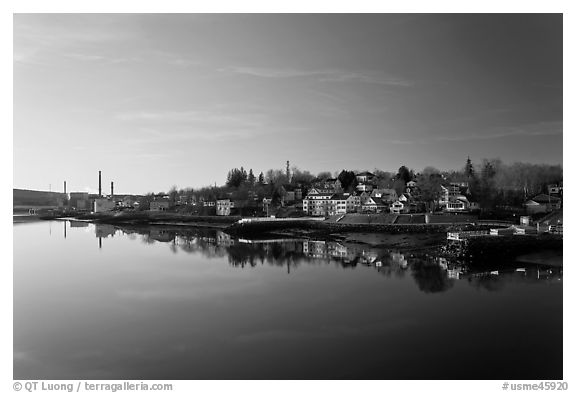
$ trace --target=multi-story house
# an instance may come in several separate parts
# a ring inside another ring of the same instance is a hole
[[[330,198],[335,194],[333,191],[334,190],[326,189],[313,188],[308,191],[308,195],[303,199],[303,210],[306,214],[316,216],[322,216],[328,214],[328,207]]]
[[[357,188],[356,186],[357,191],[362,192],[368,192],[372,191],[374,187],[372,183],[374,179],[375,175],[374,174],[370,172],[365,171],[356,175],[356,179],[358,183]]]
[[[346,201],[346,212],[360,212],[361,210],[361,199],[359,195],[353,194],[349,195]]]
[[[356,179],[358,182],[359,183],[371,183],[373,180],[375,176],[373,173],[366,171],[359,173],[356,175]]]
[[[327,214],[332,215],[345,214],[347,211],[346,204],[348,197],[341,194],[333,194],[327,202]]]
[[[234,207],[234,202],[229,199],[224,199],[220,200],[216,200],[216,215],[222,216],[226,216],[230,215],[232,207],[233,209]]]
[[[380,212],[386,209],[386,203],[380,198],[374,197],[370,197],[362,204],[361,208],[363,212]]]

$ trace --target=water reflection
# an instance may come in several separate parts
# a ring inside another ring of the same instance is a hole
[[[133,240],[138,240],[146,244],[167,243],[172,253],[184,252],[192,254],[199,253],[207,258],[227,258],[231,267],[246,268],[254,268],[265,263],[285,269],[288,274],[303,263],[318,263],[333,264],[344,269],[354,269],[360,266],[373,269],[375,273],[388,277],[401,278],[408,276],[414,280],[420,290],[426,293],[444,292],[452,288],[457,280],[465,280],[475,287],[492,291],[501,290],[507,281],[537,282],[542,281],[562,281],[563,268],[536,264],[518,263],[499,266],[493,265],[489,267],[468,265],[460,261],[450,261],[444,258],[424,253],[403,252],[373,247],[365,244],[337,241],[279,238],[251,239],[235,238],[222,231],[205,229],[175,229],[163,227],[117,227],[105,224],[94,224],[95,235],[99,240],[99,247],[102,248],[102,239],[112,238],[119,233]],[[75,222],[70,228],[84,228],[89,224]]]
[[[53,221],[14,226],[14,379],[465,379],[558,379],[562,377],[562,269],[532,264],[494,264],[489,267],[471,266],[424,252],[384,249],[342,238],[321,240],[276,238],[246,239],[231,237],[220,231],[158,226],[136,228],[74,222]]]

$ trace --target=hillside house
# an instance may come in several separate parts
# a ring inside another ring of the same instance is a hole
[[[349,195],[346,201],[346,212],[357,212],[361,211],[361,199],[359,195]]]
[[[398,200],[398,201],[393,202],[391,206],[390,207],[390,213],[396,214],[409,213],[411,212],[411,205],[409,201],[402,201]]]
[[[385,202],[380,198],[375,197],[371,197],[366,200],[366,202],[362,204],[361,208],[363,212],[380,212],[384,210],[387,206]]]
[[[221,216],[226,216],[230,215],[232,207],[233,209],[234,207],[234,202],[229,199],[222,199],[216,201],[216,215]]]
[[[562,186],[554,185],[548,185],[547,188],[548,194],[552,195],[553,196],[560,197],[561,199],[563,191],[563,187]]]
[[[373,173],[366,171],[359,173],[356,175],[356,179],[358,183],[371,183],[373,180],[375,176]]]
[[[328,215],[333,215],[344,214],[347,212],[346,205],[347,207],[346,201],[347,203],[348,196],[344,196],[343,194],[335,194],[330,197],[330,199],[326,201],[327,205],[327,209],[326,210]]]
[[[356,189],[360,192],[370,192],[374,189],[372,182],[374,179],[375,175],[370,172],[365,171],[356,175],[357,185]]]
[[[323,189],[313,188],[308,191],[308,195],[303,199],[303,210],[306,214],[316,216],[322,216],[327,214],[328,208],[328,202],[335,193],[331,190]]]
[[[550,212],[556,210],[560,209],[562,207],[561,198],[550,195],[543,194],[539,194],[526,202],[525,205],[528,214],[533,214]]]
[[[375,189],[371,192],[370,196],[380,198],[384,201],[390,203],[394,202],[398,199],[398,195],[394,189]]]
[[[458,197],[451,199],[445,206],[445,210],[448,212],[464,212],[469,211],[469,208],[470,204],[466,197],[464,196],[458,196]]]

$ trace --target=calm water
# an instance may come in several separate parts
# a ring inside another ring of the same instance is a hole
[[[562,379],[562,269],[531,265],[511,265],[474,270],[425,256],[389,252],[364,246],[290,240],[252,243],[210,230],[186,232],[150,227],[126,230],[104,225],[57,221],[14,224],[14,379],[471,379]]]

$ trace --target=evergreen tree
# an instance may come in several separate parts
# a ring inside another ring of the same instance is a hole
[[[264,182],[264,176],[263,172],[260,172],[258,179],[258,183],[261,184],[265,183]]]
[[[255,177],[252,169],[249,170],[248,179],[248,183],[252,186],[254,185],[255,181]]]
[[[406,166],[401,166],[398,171],[398,173],[396,177],[397,180],[402,180],[404,183],[405,184],[409,182],[412,179],[411,172]]]
[[[471,161],[470,157],[468,156],[464,170],[465,174],[468,178],[469,180],[474,178],[475,174],[474,172],[474,168]]]

